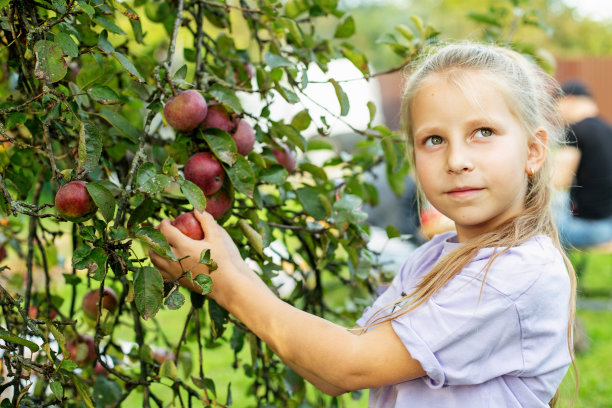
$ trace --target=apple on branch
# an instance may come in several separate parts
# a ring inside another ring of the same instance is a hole
[[[205,210],[213,216],[217,220],[221,219],[233,205],[233,195],[225,189],[221,189],[221,190],[213,195],[206,197],[206,205]]]
[[[82,309],[85,315],[94,320],[97,320],[98,310],[98,305],[100,297],[100,293],[99,289],[92,289],[85,294],[82,300]],[[116,311],[118,304],[118,297],[112,288],[108,287],[104,287],[103,294],[102,307],[112,312]]]
[[[203,191],[204,195],[210,195],[216,193],[220,189],[223,184],[225,174],[222,166],[212,153],[205,152],[200,152],[191,156],[185,165],[183,170],[185,179],[190,181],[197,185]]]
[[[202,129],[215,128],[220,129],[228,133],[233,132],[236,127],[237,122],[233,120],[228,112],[223,105],[219,104],[213,104],[208,107],[208,112],[204,120],[200,126]]]
[[[79,222],[86,220],[91,215],[97,211],[97,207],[93,201],[86,187],[86,182],[77,179],[76,181],[72,181],[61,187],[56,194],[55,199],[55,206],[59,214],[64,218],[70,221]]]
[[[166,120],[174,129],[185,132],[193,130],[200,125],[207,115],[208,107],[205,99],[198,91],[192,90],[186,90],[177,94],[168,100],[164,107],[164,116]]]
[[[244,156],[248,155],[253,149],[255,142],[255,133],[252,127],[245,120],[241,119],[238,123],[235,130],[231,135],[235,142],[238,153]]]
[[[280,148],[276,147],[273,147],[272,151],[278,163],[285,167],[289,173],[295,172],[296,166],[296,158],[292,151],[284,144],[279,143]]]

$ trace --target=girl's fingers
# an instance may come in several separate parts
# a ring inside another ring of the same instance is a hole
[[[159,229],[164,235],[168,241],[172,248],[173,247],[180,245],[180,242],[186,239],[191,239],[185,235],[177,228],[173,225],[169,219],[164,219],[159,225]]]
[[[199,221],[201,226],[204,233],[204,239],[211,238],[216,238],[218,235],[218,225],[216,221],[212,216],[212,215],[205,211],[201,212],[195,208],[193,212],[198,221]]]

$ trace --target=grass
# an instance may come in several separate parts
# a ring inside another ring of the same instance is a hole
[[[587,298],[583,296],[578,303],[584,305],[577,310],[577,316],[585,325],[590,343],[588,350],[578,354],[576,358],[579,380],[579,390],[574,407],[607,408],[612,406],[612,342],[612,311],[610,307],[612,303],[612,255],[600,254],[589,254],[586,264],[578,280],[582,288],[581,295],[594,295]],[[574,376],[570,369],[562,385],[561,399],[558,406],[563,408],[570,407],[575,393]],[[584,254],[573,253],[571,257],[575,265],[580,265],[580,259]]]

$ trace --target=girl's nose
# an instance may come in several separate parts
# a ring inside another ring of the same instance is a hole
[[[460,144],[449,144],[448,151],[447,161],[448,173],[458,173],[467,172],[472,171],[474,167],[468,147]]]

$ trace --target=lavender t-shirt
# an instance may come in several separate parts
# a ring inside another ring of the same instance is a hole
[[[567,333],[569,310],[570,282],[562,256],[547,236],[537,236],[497,257],[489,271],[482,287],[483,270],[493,253],[493,249],[482,249],[462,271],[425,303],[413,311],[393,320],[392,327],[414,359],[418,360],[426,372],[426,376],[398,384],[370,389],[369,407],[385,408],[390,407],[464,408],[497,407],[546,407],[563,378],[570,363]],[[458,247],[455,232],[438,235],[415,251],[404,264],[388,289],[368,308],[356,324],[364,327],[374,313],[401,298],[403,293],[409,293],[422,276],[427,273],[441,256]]]

